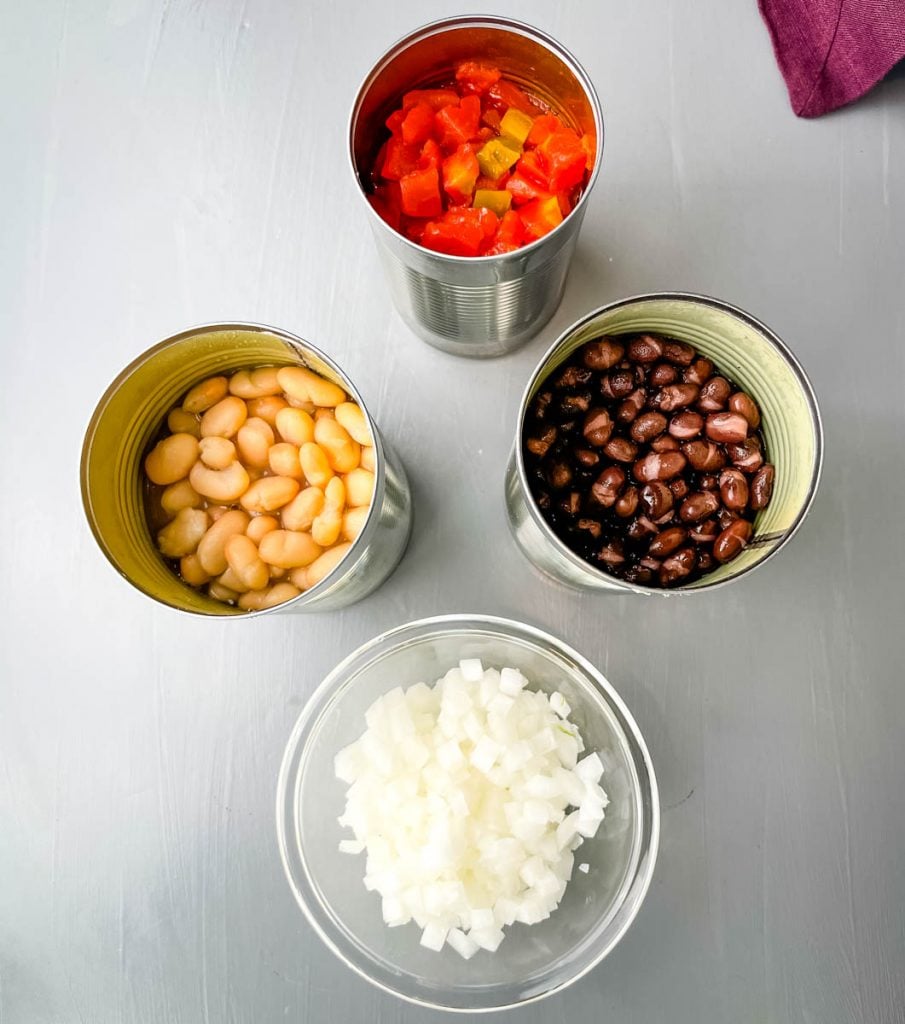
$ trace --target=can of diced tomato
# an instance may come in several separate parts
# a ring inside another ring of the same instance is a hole
[[[564,47],[540,30],[501,16],[447,18],[416,30],[390,48],[366,76],[353,105],[349,128],[349,152],[352,169],[365,205],[396,308],[407,325],[429,344],[453,354],[475,357],[495,357],[514,350],[538,333],[558,307],[589,197],[598,176],[603,145],[603,122],[600,104],[586,71]],[[504,77],[558,115],[564,124],[590,141],[594,160],[575,204],[554,229],[512,251],[489,255],[451,255],[428,248],[391,226],[368,200],[377,153],[389,133],[384,124],[407,91],[441,86],[453,80],[456,68],[462,61],[485,61],[500,69]]]

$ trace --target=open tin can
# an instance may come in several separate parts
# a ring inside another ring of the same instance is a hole
[[[303,339],[279,329],[251,323],[218,323],[191,328],[166,339],[140,355],[112,382],[95,409],[84,439],[81,464],[81,488],[86,517],[99,546],[116,570],[143,593],[169,607],[199,615],[243,618],[283,611],[330,610],[350,605],[373,591],[390,575],[404,553],[411,530],[412,510],[410,488],[401,463],[382,437],[353,382],[328,356]],[[245,611],[214,599],[184,582],[164,559],[154,543],[146,514],[142,461],[172,409],[191,386],[208,377],[263,365],[301,365],[343,388],[362,409],[373,439],[375,454],[375,486],[368,517],[351,549],[324,579],[292,600],[261,611]]]
[[[561,583],[583,590],[671,595],[708,591],[733,581],[755,569],[780,550],[798,530],[813,502],[821,472],[823,452],[822,427],[816,398],[806,374],[787,346],[766,326],[734,305],[705,296],[682,293],[657,293],[622,299],[593,311],[565,331],[551,346],[532,375],[520,404],[515,441],[505,476],[505,496],[509,526],[521,551],[542,572]],[[586,561],[561,540],[542,516],[529,487],[523,449],[523,428],[529,405],[553,371],[583,344],[601,337],[649,332],[690,344],[753,398],[762,413],[761,429],[769,461],[776,467],[771,501],[756,516],[751,540],[738,556],[692,582],[668,590],[625,582]]]
[[[453,17],[422,27],[390,47],[366,77],[353,104],[349,128],[349,156],[397,310],[410,328],[431,345],[453,354],[475,357],[499,356],[520,347],[544,326],[558,307],[589,197],[598,176],[603,146],[603,121],[599,101],[586,72],[563,46],[541,31],[506,17]],[[459,61],[478,59],[490,61],[508,78],[556,111],[573,128],[596,138],[597,159],[575,208],[549,234],[513,252],[483,257],[450,256],[421,247],[390,227],[367,201],[367,180],[386,131],[384,123],[404,92],[450,82]]]

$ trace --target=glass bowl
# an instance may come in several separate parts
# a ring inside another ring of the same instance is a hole
[[[320,685],[300,715],[288,743],[280,771],[277,796],[277,832],[283,864],[296,900],[323,942],[351,968],[378,987],[416,1004],[451,1010],[475,1012],[508,1008],[545,997],[569,985],[599,963],[618,942],[637,914],[650,882],[658,849],[659,807],[656,779],[645,743],[630,713],[608,682],[587,660],[559,640],[531,626],[495,617],[459,614],[415,621],[376,637],[341,662]],[[335,820],[343,811],[346,785],[334,777],[334,755],[365,731],[365,710],[380,695],[397,686],[405,688],[419,681],[431,683],[464,658],[480,658],[486,667],[516,666],[529,680],[529,688],[563,692],[589,751],[597,750],[606,767],[601,783],[611,800],[598,833],[577,850],[575,863],[588,862],[588,874],[575,870],[560,905],[546,921],[530,926],[514,924],[496,953],[480,952],[467,962],[448,946],[438,953],[419,946],[420,931],[414,923],[389,929],[382,919],[380,898],[364,888],[364,855],[338,854],[338,842],[352,835]]]

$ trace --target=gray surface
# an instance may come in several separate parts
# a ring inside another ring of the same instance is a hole
[[[440,1019],[377,993],[323,950],[292,902],[278,862],[273,825],[274,780],[283,745],[300,706],[327,668],[375,632],[418,615],[468,609],[522,617],[560,634],[601,665],[636,715],[658,770],[664,807],[660,865],[642,914],[612,957],[567,993],[514,1015],[525,1022],[892,1022],[905,1020],[905,786],[903,780],[903,392],[905,373],[905,79],[890,81],[857,106],[814,123],[794,119],[754,2],[645,3],[489,4],[538,23],[574,50],[598,86],[609,127],[605,162],[562,308],[540,338],[517,355],[488,365],[457,361],[417,343],[391,311],[343,157],[346,110],[370,59],[412,24],[450,12],[442,3],[381,5],[115,0],[4,2],[0,51],[0,344],[3,358],[0,675],[0,1016],[5,1024],[89,1022],[420,1021]],[[810,371],[826,417],[827,469],[813,514],[787,551],[735,588],[678,602],[573,595],[539,579],[517,553],[505,529],[500,483],[522,385],[549,339],[594,304],[647,289],[695,289],[739,303],[779,331]],[[408,557],[385,588],[346,614],[204,624],[154,606],[116,577],[96,550],[78,506],[77,461],[81,435],[95,399],[120,367],[156,339],[192,322],[234,317],[272,322],[309,336],[347,367],[411,471],[418,518]]]

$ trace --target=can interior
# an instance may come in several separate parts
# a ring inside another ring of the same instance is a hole
[[[207,377],[259,365],[304,365],[349,391],[349,384],[315,353],[267,331],[248,328],[203,328],[171,338],[142,355],[113,382],[97,407],[86,434],[82,459],[82,489],[85,511],[96,540],[115,568],[145,594],[171,607],[208,616],[254,615],[213,599],[179,579],[157,549],[147,520],[141,464],[150,446],[164,426],[167,414],[190,387]],[[317,586],[329,585],[329,576]]]
[[[448,84],[453,80],[455,66],[462,60],[479,59],[496,64],[506,76],[561,115],[570,126],[597,139],[597,127],[594,108],[574,69],[527,28],[505,27],[488,22],[473,21],[457,25],[441,24],[424,29],[398,44],[375,67],[362,86],[353,114],[351,136],[354,167],[364,190],[378,150],[387,135],[384,120],[399,106],[403,94],[412,89],[433,87]]]

